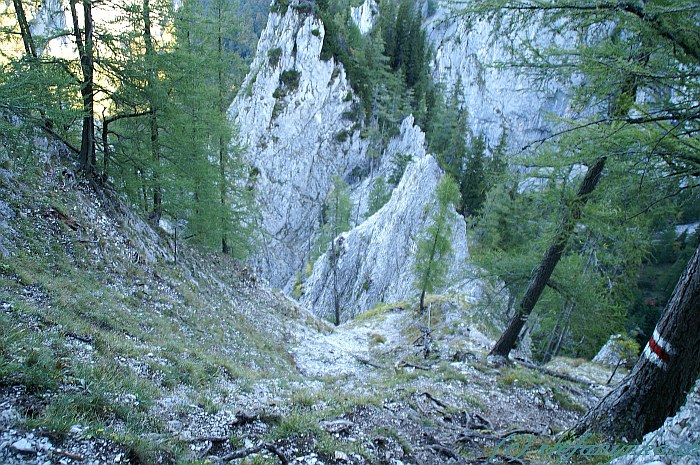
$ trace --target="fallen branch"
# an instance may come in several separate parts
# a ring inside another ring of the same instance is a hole
[[[465,464],[473,464],[496,463],[500,463],[521,465],[525,465],[525,462],[517,458],[500,454],[492,456],[484,456],[472,459],[467,460]],[[493,459],[499,459],[499,462],[493,462]]]
[[[80,224],[74,219],[70,217],[58,209],[54,207],[50,207],[44,212],[44,217],[53,217],[65,223],[72,230],[76,231],[80,228]]]
[[[421,395],[426,397],[429,399],[439,406],[446,409],[449,409],[450,407],[449,405],[437,398],[428,392],[424,392],[419,395]]]
[[[229,462],[236,459],[244,458],[250,455],[266,450],[277,456],[282,464],[283,465],[288,465],[289,462],[285,455],[279,450],[275,444],[271,443],[262,443],[257,446],[249,448],[237,450],[223,457],[222,460],[225,462]]]
[[[69,332],[65,333],[65,336],[79,341],[85,343],[89,344],[93,342],[92,338],[88,336],[82,336],[77,334],[73,332]]]
[[[609,386],[613,379],[616,373],[623,362],[624,359],[620,358],[617,362],[617,363],[612,373],[606,383],[606,386]]]
[[[352,354],[355,359],[359,362],[375,368],[382,369],[388,369],[389,367],[371,361],[371,360]]]
[[[412,363],[404,360],[400,360],[396,365],[397,368],[404,367],[411,367],[417,369],[428,371],[430,371],[430,368]]]
[[[61,449],[54,449],[52,452],[58,455],[59,455],[76,460],[81,461],[85,459],[83,456],[65,451]]]
[[[448,448],[442,445],[436,444],[426,446],[426,449],[429,449],[436,453],[444,455],[455,460],[460,464],[464,464],[464,459],[460,455]]]
[[[473,430],[493,430],[492,423],[486,418],[482,416],[477,413],[471,413],[470,416],[470,421],[468,427]]]
[[[190,443],[204,442],[219,443],[228,441],[231,437],[216,437],[218,436],[210,437],[206,437],[202,436],[204,437],[197,437],[183,440],[183,442]]]
[[[101,241],[97,240],[79,239],[81,238],[77,239],[76,238],[76,242],[82,243],[93,244],[97,244]]]
[[[516,429],[509,431],[498,436],[502,439],[504,439],[514,435],[529,435],[540,436],[544,434],[541,432],[536,431],[528,429]]]
[[[467,442],[476,439],[497,441],[501,438],[491,434],[483,433],[478,431],[472,430],[468,430],[460,435],[454,442]]]

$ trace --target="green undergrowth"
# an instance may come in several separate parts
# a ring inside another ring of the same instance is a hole
[[[0,187],[0,197],[13,200],[12,209],[31,213],[14,217],[11,225],[15,232],[11,259],[0,259],[0,386],[25,386],[28,394],[42,401],[25,414],[27,427],[41,427],[58,436],[67,434],[73,425],[81,425],[83,436],[110,438],[127,446],[144,464],[156,462],[158,456],[186,457],[176,439],[154,441],[147,439],[165,433],[163,424],[148,411],[156,401],[181,385],[196,393],[216,393],[221,379],[243,391],[252,391],[252,386],[260,380],[284,378],[291,381],[298,376],[281,336],[284,328],[271,335],[257,319],[264,321],[274,314],[302,320],[302,313],[269,294],[262,300],[255,290],[242,287],[235,263],[227,257],[203,258],[197,250],[186,249],[179,264],[167,263],[145,264],[110,255],[105,243],[108,233],[101,230],[97,241],[85,240],[64,221],[57,221],[45,212],[62,211],[88,229],[101,227],[91,223],[90,213],[81,211],[87,198],[76,191],[62,192],[57,187],[31,188],[22,186],[46,183],[40,171],[24,172],[7,185],[14,190],[8,196]],[[203,405],[207,413],[215,413],[219,408],[212,396],[201,394],[192,402]],[[132,234],[121,230],[117,234]]]
[[[620,455],[618,452],[629,446],[628,444],[620,445],[606,443],[604,439],[596,435],[590,435],[580,438],[568,438],[564,435],[553,438],[528,434],[514,435],[501,441],[495,446],[486,450],[484,456],[490,458],[496,463],[499,459],[511,463],[523,462],[528,463],[538,463],[584,465],[600,465],[607,464]]]

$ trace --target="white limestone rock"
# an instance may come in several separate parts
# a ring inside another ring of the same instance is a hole
[[[494,32],[495,24],[490,20],[478,20],[467,16],[457,15],[446,5],[438,8],[436,14],[427,21],[424,27],[436,51],[432,66],[434,79],[445,84],[448,95],[461,79],[463,103],[468,115],[468,128],[473,135],[483,134],[489,148],[497,147],[504,129],[510,147],[518,149],[529,143],[542,137],[551,131],[551,125],[546,119],[549,112],[562,115],[569,111],[565,87],[557,84],[545,84],[545,88],[541,88],[541,82],[532,82],[522,73],[515,70],[498,69],[493,66],[510,60],[504,44]],[[519,31],[521,35],[531,36],[539,43],[545,44],[553,39],[542,31],[535,29]]]
[[[596,363],[613,367],[619,364],[630,367],[635,363],[638,357],[637,351],[627,343],[627,339],[621,334],[612,335],[606,343],[595,356],[592,361]]]
[[[70,53],[74,46],[69,42],[69,38],[62,33],[66,31],[70,22],[68,15],[67,7],[63,4],[61,0],[43,0],[39,9],[34,17],[31,21],[30,30],[35,39],[46,39],[55,37],[46,43],[44,40],[35,40],[39,54],[44,53],[48,55],[62,55]]]
[[[351,198],[354,206],[353,214],[354,224],[358,224],[367,216],[369,196],[375,183],[379,177],[383,177],[386,182],[394,167],[393,159],[397,154],[409,155],[414,159],[419,159],[424,157],[426,153],[425,146],[425,134],[415,123],[414,117],[409,114],[402,122],[397,136],[390,139],[385,150],[371,166],[370,173],[358,183],[352,186]]]
[[[415,295],[413,266],[415,262],[415,252],[420,235],[429,222],[430,210],[435,203],[435,190],[443,175],[433,156],[425,155],[410,163],[389,202],[363,223],[335,239],[339,252],[337,277],[341,308],[341,320],[345,321],[367,310],[380,302],[393,302],[403,300]],[[329,250],[316,261],[311,274],[305,284],[305,292],[301,299],[317,316],[330,317],[334,314],[333,275]],[[468,260],[465,222],[457,213],[453,212],[449,221],[454,252],[449,272],[452,282],[457,282],[466,269]],[[475,284],[473,289],[466,289],[467,293],[477,291]]]
[[[293,3],[284,14],[272,13],[259,42],[256,56],[240,92],[229,109],[230,120],[240,129],[239,141],[245,148],[244,156],[257,170],[255,187],[262,220],[263,237],[261,251],[251,259],[258,273],[273,285],[289,290],[296,272],[302,270],[318,228],[322,204],[331,189],[334,175],[346,177],[354,171],[362,171],[367,164],[367,143],[360,138],[359,125],[350,115],[357,101],[347,80],[343,67],[332,59],[325,61],[320,58],[325,33],[323,24],[316,16],[296,10]],[[299,73],[299,83],[296,89],[283,86],[279,80],[282,73],[291,69]],[[280,86],[282,92],[275,92]]]
[[[362,34],[366,34],[371,31],[374,25],[374,20],[378,12],[378,6],[375,0],[365,0],[360,6],[351,8],[351,17],[354,23],[355,23]]]

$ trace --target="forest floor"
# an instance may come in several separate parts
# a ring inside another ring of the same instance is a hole
[[[176,258],[171,237],[149,226],[108,192],[99,194],[85,183],[66,187],[55,169],[45,167],[22,173],[0,171],[0,464],[112,464],[116,463],[373,464],[559,463],[563,459],[536,452],[540,445],[551,444],[608,390],[611,369],[582,360],[555,359],[545,372],[517,362],[497,369],[484,361],[492,341],[488,322],[480,321],[470,305],[453,296],[431,296],[430,326],[432,338],[427,358],[420,328],[428,323],[409,304],[383,305],[337,328],[315,317],[226,257],[204,254],[182,244]],[[606,458],[574,457],[576,463],[604,463]]]

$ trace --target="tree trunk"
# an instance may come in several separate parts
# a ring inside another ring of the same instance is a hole
[[[20,28],[20,33],[22,37],[26,55],[34,58],[38,57],[36,49],[26,17],[26,15],[21,0],[13,0],[15,10],[15,14]]]
[[[338,288],[337,275],[337,270],[338,252],[336,248],[335,239],[331,239],[331,262],[333,277],[333,284],[334,306],[334,322],[336,326],[340,325],[340,304]]]
[[[520,301],[515,314],[511,319],[507,328],[503,333],[491,351],[489,355],[506,358],[514,346],[518,336],[544,289],[560,259],[578,219],[580,218],[581,210],[600,180],[607,157],[600,157],[588,170],[570,207],[569,213],[562,219],[560,227],[557,233],[535,272],[524,295]]]
[[[76,0],[70,0],[70,7],[76,44],[79,54],[82,74],[81,91],[83,106],[83,123],[79,156],[79,169],[89,176],[94,173],[96,162],[94,105],[94,73],[92,4],[91,0],[83,0],[84,31],[80,30],[78,17],[76,9]]]
[[[219,137],[219,171],[221,214],[221,241],[222,253],[227,254],[231,251],[227,239],[228,225],[226,220],[227,216],[225,212],[229,209],[228,202],[228,194],[227,190],[228,182],[226,174],[227,141],[223,137]],[[218,81],[218,111],[225,117],[226,112],[225,97],[225,84],[222,67],[223,58],[223,45],[222,16],[221,5],[217,4],[217,47],[218,61],[217,65],[218,69],[217,77]]]
[[[441,231],[442,223],[440,223],[437,230],[432,244],[428,262],[424,276],[422,284],[420,299],[419,304],[419,313],[422,314],[425,308],[424,303],[424,299],[426,294],[427,288],[430,282],[431,276],[431,267],[435,258],[437,250],[437,244],[439,235]]]
[[[700,374],[700,288],[700,244],[678,282],[649,342],[631,373],[577,424],[572,432],[578,436],[588,431],[600,433],[608,439],[638,441],[643,435],[660,427],[666,418],[676,413],[686,399],[687,394]]]
[[[150,7],[149,0],[143,0],[142,7],[144,26],[143,32],[147,75],[147,80],[146,84],[150,115],[149,120],[151,152],[153,167],[152,190],[153,188],[153,210],[149,217],[157,225],[162,215],[162,190],[160,182],[160,147],[156,100],[154,95],[157,77],[155,58],[155,49],[153,43],[151,28]]]

